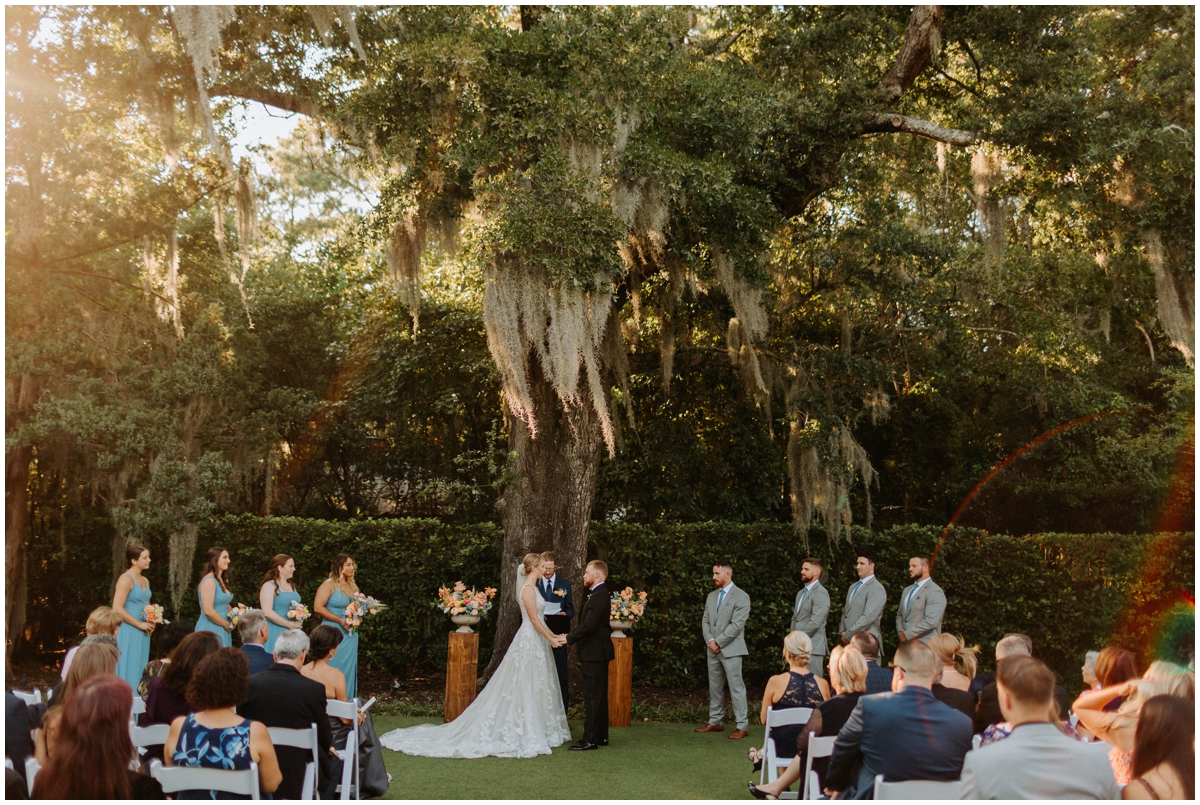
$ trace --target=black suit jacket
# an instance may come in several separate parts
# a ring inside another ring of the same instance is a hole
[[[993,681],[983,687],[979,695],[979,699],[974,718],[974,729],[976,733],[982,733],[988,726],[1005,720],[999,705],[997,684]],[[1061,718],[1067,720],[1072,701],[1068,693],[1062,686],[1056,685],[1054,691],[1054,697],[1058,704]]]
[[[271,654],[267,653],[264,646],[261,644],[243,643],[240,648],[243,653],[247,658],[249,665],[249,674],[253,676],[270,668],[274,665],[274,660]]]
[[[329,720],[326,714],[326,698],[324,685],[306,678],[293,665],[273,663],[270,668],[251,677],[248,698],[237,710],[243,717],[258,721],[269,727],[304,729],[315,723],[317,727],[319,751],[318,790],[324,790],[328,784],[332,758],[329,752],[332,745],[332,734]],[[277,747],[276,752],[283,778],[274,798],[295,799],[300,798],[306,764],[312,760],[311,751],[292,747]]]
[[[891,692],[893,673],[892,669],[880,666],[875,660],[867,660],[868,672],[866,683],[866,694],[871,695],[879,693]]]
[[[582,608],[577,627],[566,636],[568,645],[578,644],[578,655],[581,662],[608,662],[614,659],[615,653],[611,639],[611,631],[608,626],[610,611],[610,599],[606,583],[602,583],[591,590]]]
[[[27,704],[10,691],[6,689],[5,742],[5,756],[12,760],[15,771],[24,779],[26,758],[34,755],[34,746],[31,734],[36,725],[34,716]]]

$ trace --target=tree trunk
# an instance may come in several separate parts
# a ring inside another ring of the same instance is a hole
[[[582,574],[586,561],[587,540],[603,445],[598,416],[588,400],[586,389],[580,386],[580,403],[565,409],[543,374],[536,358],[529,361],[529,377],[538,433],[534,439],[524,421],[508,415],[511,481],[497,503],[505,533],[500,583],[499,612],[494,652],[479,681],[484,684],[498,666],[521,622],[516,595],[516,568],[527,552],[555,551],[558,571],[574,587],[576,612],[582,604]]]
[[[6,514],[5,589],[5,659],[7,672],[12,650],[24,626],[26,582],[25,575],[25,555],[27,534],[29,523],[29,503],[28,486],[30,478],[29,466],[33,458],[33,447],[29,444],[13,447],[6,460]],[[32,407],[34,379],[27,373],[21,376],[14,413],[10,411],[8,430],[12,430],[12,413],[19,417]]]

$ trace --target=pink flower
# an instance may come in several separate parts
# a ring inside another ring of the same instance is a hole
[[[640,600],[644,602],[647,600],[648,596],[647,592],[643,591],[638,593],[638,596]]]
[[[462,592],[466,590],[465,584],[461,581],[457,581],[454,586],[454,592]]]

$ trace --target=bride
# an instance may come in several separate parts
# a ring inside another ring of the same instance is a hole
[[[522,623],[498,668],[474,702],[453,721],[443,724],[425,724],[392,731],[380,736],[381,744],[388,749],[418,756],[454,758],[473,758],[489,756],[523,758],[547,754],[570,739],[570,730],[563,705],[552,648],[565,644],[565,636],[552,634],[542,619],[546,602],[533,583],[541,574],[541,554],[529,553],[518,567],[517,587]]]

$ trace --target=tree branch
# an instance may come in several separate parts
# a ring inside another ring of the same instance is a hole
[[[931,37],[940,35],[942,12],[941,6],[915,6],[905,32],[904,42],[891,68],[877,87],[878,91],[883,94],[886,104],[890,105],[900,98],[911,86],[922,71],[931,63],[932,56]]]
[[[913,134],[928,139],[960,146],[969,146],[982,139],[982,132],[976,132],[947,128],[931,122],[904,115],[887,113],[871,115],[864,124],[863,133],[893,133],[900,132]]]
[[[269,89],[261,86],[233,84],[217,84],[210,88],[210,96],[215,97],[220,96],[238,98],[258,102],[289,112],[320,119],[323,115],[320,106],[312,100],[295,94]]]

